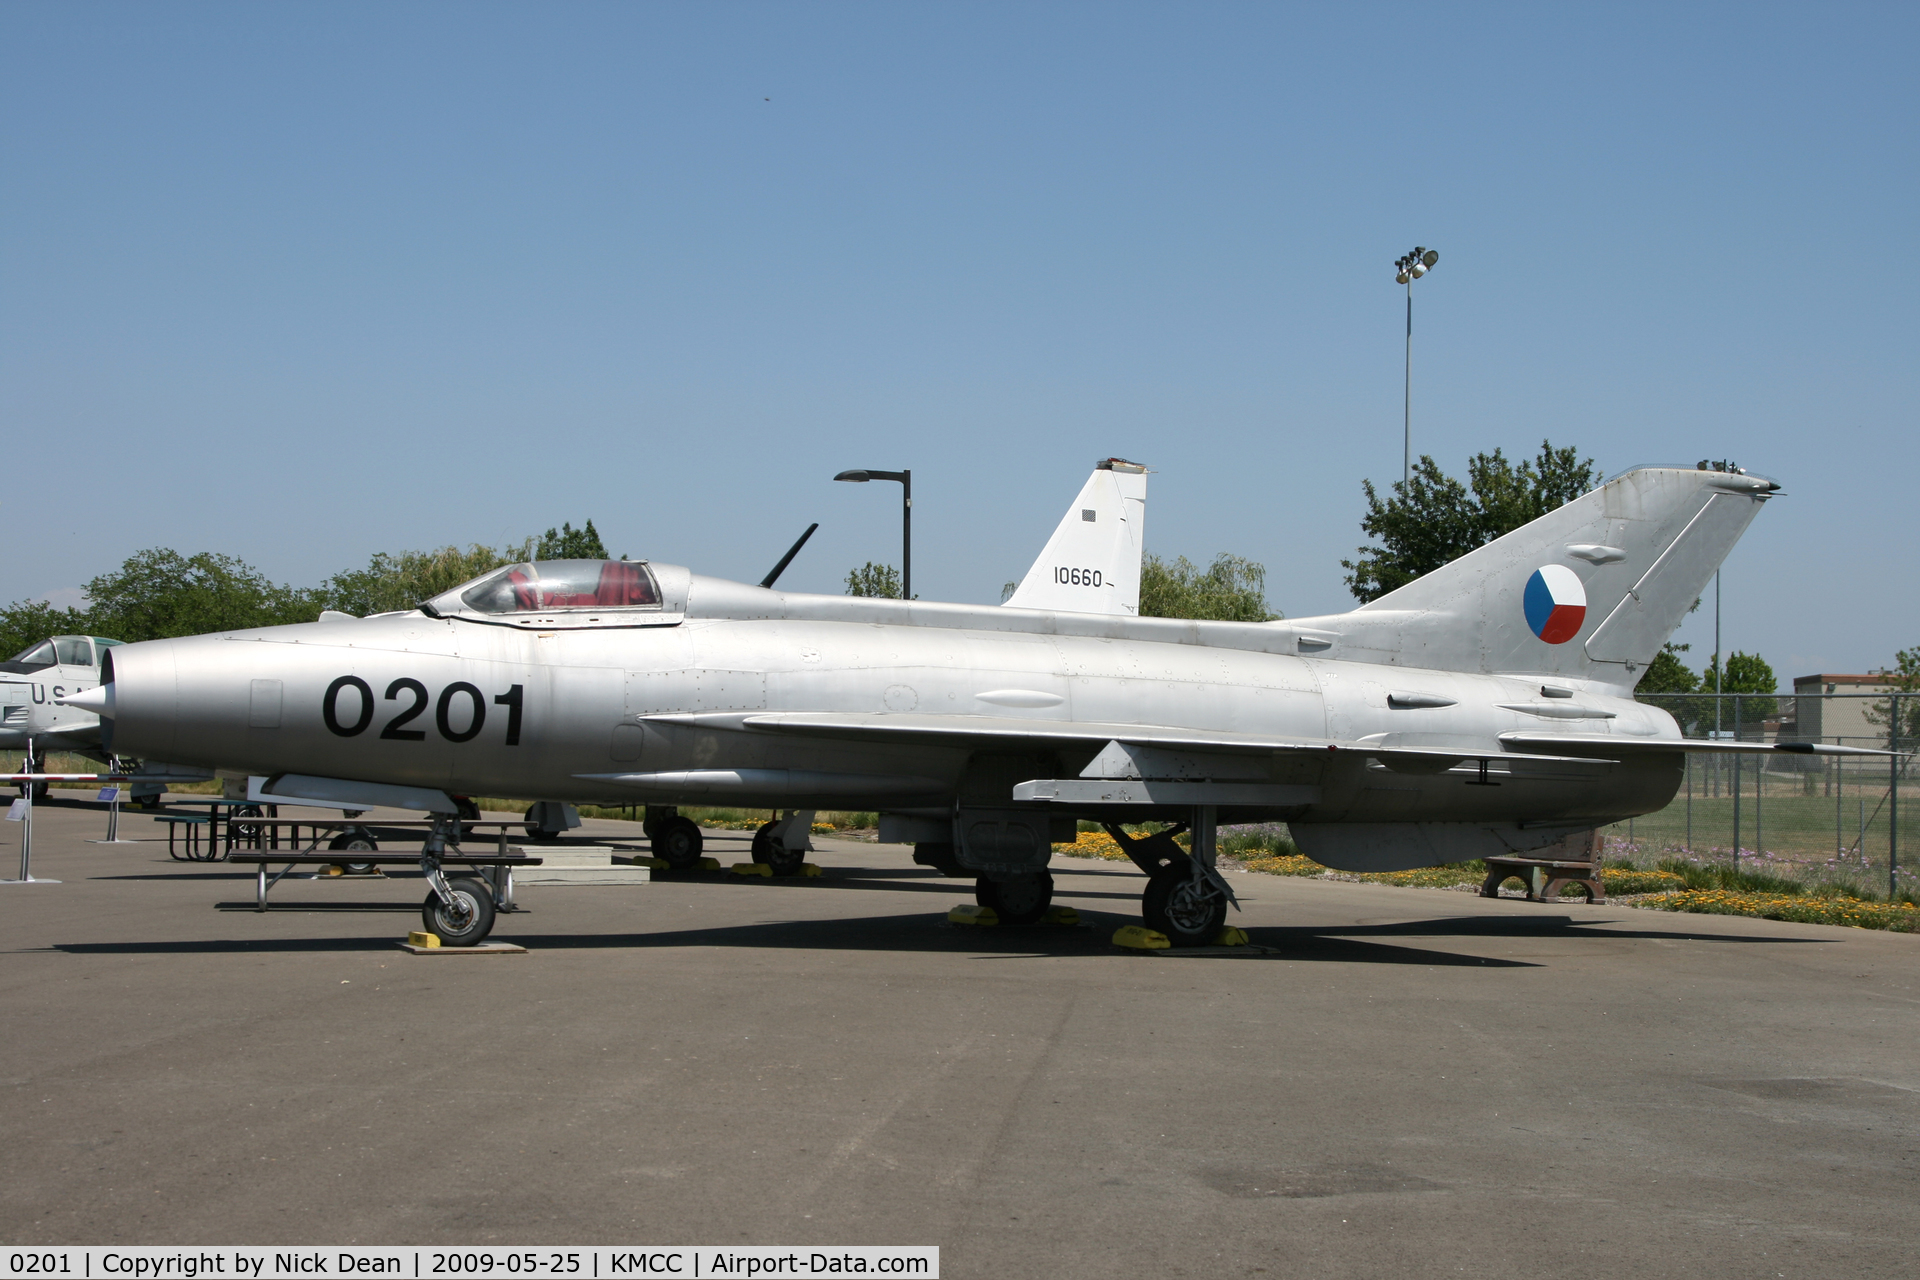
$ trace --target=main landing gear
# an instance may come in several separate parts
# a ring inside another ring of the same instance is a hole
[[[675,871],[684,871],[696,868],[702,859],[703,836],[696,822],[679,814],[676,807],[648,806],[645,811],[643,829],[649,837],[651,853]]]
[[[1148,928],[1163,933],[1175,948],[1210,945],[1224,927],[1228,905],[1238,906],[1231,889],[1215,867],[1216,807],[1195,805],[1193,819],[1172,829],[1143,837],[1130,836],[1118,824],[1104,823],[1105,830],[1149,879],[1142,897],[1142,916]],[[1191,854],[1181,849],[1173,837],[1183,831],[1190,833]]]
[[[799,875],[805,863],[806,854],[811,851],[810,832],[815,810],[790,810],[783,816],[763,824],[752,839],[751,857],[754,862],[768,865],[773,875],[779,877]]]
[[[1002,925],[1022,925],[1035,923],[1045,916],[1053,895],[1054,883],[1050,873],[1043,870],[1036,874],[997,879],[982,876],[976,879],[975,890],[976,901],[980,906],[993,909]]]

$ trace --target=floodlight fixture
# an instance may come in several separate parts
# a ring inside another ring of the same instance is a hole
[[[1411,474],[1410,396],[1412,311],[1411,283],[1429,272],[1438,263],[1438,251],[1422,246],[1415,246],[1412,251],[1395,260],[1396,283],[1407,287],[1407,310],[1405,364],[1405,385],[1403,411],[1403,484],[1410,484]]]

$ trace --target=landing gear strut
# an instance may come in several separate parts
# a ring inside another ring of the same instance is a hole
[[[441,871],[440,858],[450,843],[458,844],[459,823],[457,814],[436,814],[421,854],[421,869],[432,890],[423,904],[423,919],[427,931],[436,934],[446,946],[475,946],[487,937],[495,921],[494,892],[479,878],[467,875],[449,878]]]
[[[1191,855],[1181,850],[1173,838],[1182,828],[1145,837],[1132,837],[1116,824],[1104,824],[1107,831],[1149,878],[1142,899],[1142,915],[1147,927],[1165,934],[1176,948],[1211,944],[1224,926],[1228,905],[1238,906],[1231,889],[1216,869],[1216,807],[1195,805],[1191,822],[1182,825],[1191,833]]]

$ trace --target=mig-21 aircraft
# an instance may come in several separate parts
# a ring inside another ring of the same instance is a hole
[[[100,686],[65,701],[107,719],[106,745],[117,752],[271,775],[271,792],[329,803],[400,804],[435,816],[422,854],[428,927],[452,944],[477,942],[493,925],[495,888],[441,872],[439,858],[459,836],[454,794],[510,794],[557,800],[879,810],[882,840],[914,842],[918,860],[976,881],[978,898],[1010,923],[1037,919],[1051,901],[1050,856],[1084,818],[1104,824],[1147,876],[1142,915],[1178,946],[1213,940],[1233,897],[1213,862],[1219,822],[1285,821],[1305,854],[1335,869],[1386,871],[1543,848],[1572,834],[1662,808],[1678,790],[1685,752],[1844,751],[1814,744],[1686,741],[1667,712],[1632,700],[1632,689],[1777,484],[1740,471],[1641,467],[1351,613],[1262,623],[1194,621],[1118,615],[1075,564],[1046,565],[1045,607],[990,606],[790,593],[639,561],[549,561],[504,567],[402,613],[134,644],[112,650]],[[1146,820],[1183,824],[1191,846],[1122,829]]]

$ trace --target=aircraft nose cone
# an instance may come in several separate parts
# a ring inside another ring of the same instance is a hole
[[[54,699],[57,705],[71,707],[93,713],[107,719],[114,718],[114,684],[106,683],[81,692]]]

